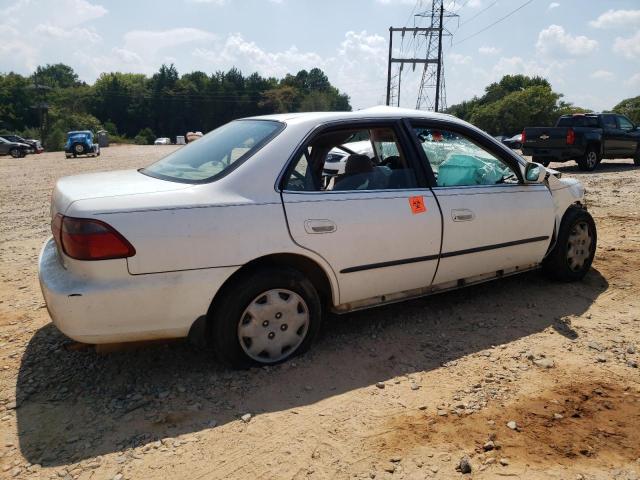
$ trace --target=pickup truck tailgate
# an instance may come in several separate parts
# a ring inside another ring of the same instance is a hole
[[[570,127],[527,127],[524,131],[526,137],[522,147],[529,148],[547,148],[552,149],[565,147],[567,144],[567,133]]]

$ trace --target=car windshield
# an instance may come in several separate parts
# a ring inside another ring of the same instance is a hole
[[[271,140],[275,135],[281,131],[284,125],[276,121],[260,120],[239,120],[227,124],[190,143],[150,166],[141,170],[143,174],[167,180],[188,183],[199,183],[213,181],[239,165],[243,161]]]

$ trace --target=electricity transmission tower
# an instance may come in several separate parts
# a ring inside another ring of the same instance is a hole
[[[400,105],[402,75],[405,65],[411,65],[414,72],[417,64],[422,66],[422,72],[416,104],[416,109],[439,111],[446,109],[446,100],[442,44],[444,36],[451,36],[450,32],[444,27],[444,18],[458,17],[453,13],[445,11],[443,4],[445,0],[431,0],[431,10],[418,12],[414,17],[414,27],[390,28],[389,57],[387,87],[387,105],[395,104]],[[396,33],[401,33],[401,44],[399,57],[395,58],[393,54],[393,41]],[[404,56],[404,40],[407,33],[412,36],[409,47],[413,46],[413,56]],[[421,0],[418,5],[423,5]]]

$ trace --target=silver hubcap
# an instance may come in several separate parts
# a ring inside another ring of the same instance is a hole
[[[588,225],[586,222],[578,222],[573,228],[569,236],[568,242],[567,257],[569,268],[573,271],[578,271],[582,269],[590,257],[591,253],[592,238],[591,238]]]
[[[587,154],[587,163],[590,168],[594,167],[596,165],[597,161],[597,156],[595,152],[592,151]]]
[[[75,147],[75,151],[79,153],[83,151],[84,149],[82,145],[76,145]]]
[[[261,363],[273,363],[282,360],[295,352],[307,335],[309,323],[309,311],[305,301],[295,292],[284,289],[274,289],[265,292],[256,297],[245,310],[240,319],[237,331],[238,339],[243,350],[252,359]]]

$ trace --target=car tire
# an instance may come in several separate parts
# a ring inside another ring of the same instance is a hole
[[[86,150],[84,145],[80,143],[74,143],[72,146],[72,150],[74,154],[74,157],[78,155],[82,155],[86,153]]]
[[[9,152],[12,157],[15,158],[20,158],[21,152],[19,148],[12,148]]]
[[[600,154],[598,150],[593,146],[589,146],[586,151],[584,156],[583,156],[577,160],[578,166],[580,170],[585,171],[592,171],[596,169],[601,160]]]
[[[229,366],[242,369],[254,366],[274,365],[285,361],[308,350],[320,328],[322,312],[320,298],[314,285],[299,271],[288,268],[266,268],[240,277],[224,288],[220,295],[220,299],[213,303],[208,314],[208,333],[209,341],[218,360]]]
[[[532,162],[538,163],[544,166],[544,167],[548,167],[550,165],[551,161],[552,160],[542,157],[532,157]]]
[[[22,150],[20,150],[19,153],[19,158],[25,158],[27,155],[26,151]]]
[[[577,206],[571,206],[564,214],[557,237],[556,245],[543,262],[542,267],[546,274],[559,281],[568,282],[581,280],[586,275],[590,268],[595,255],[597,240],[597,232],[595,223],[591,215],[584,208]]]

